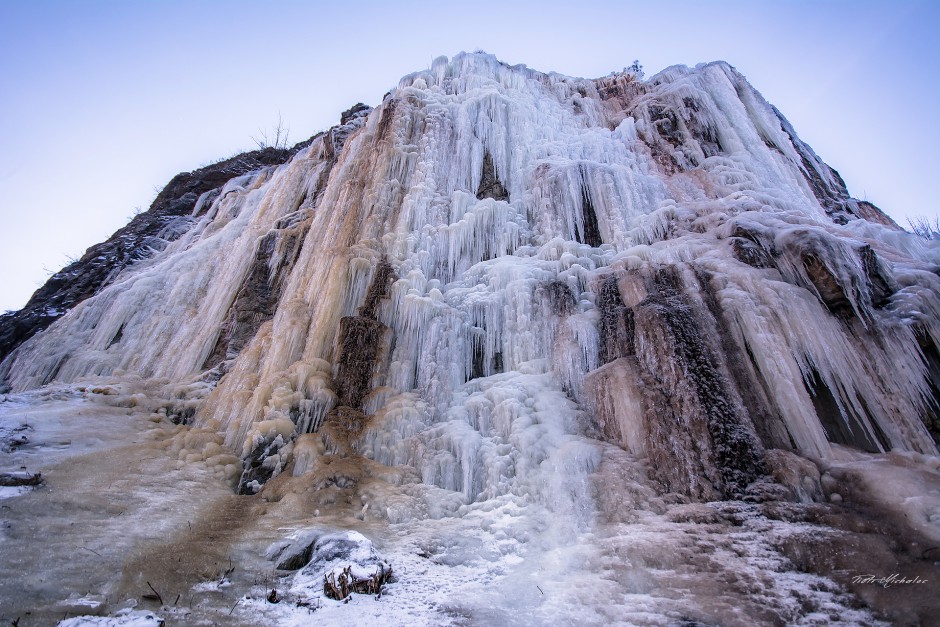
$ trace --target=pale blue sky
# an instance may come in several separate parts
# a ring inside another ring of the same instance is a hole
[[[903,224],[908,216],[936,216],[940,208],[933,189],[935,149],[940,145],[940,5],[932,0],[884,2],[845,1],[579,2],[200,2],[0,1],[0,310],[20,308],[47,276],[43,269],[55,270],[124,224],[137,205],[146,209],[156,193],[174,174],[253,146],[251,137],[282,115],[293,143],[337,122],[341,111],[358,101],[374,105],[405,74],[428,67],[433,57],[482,48],[508,62],[582,77],[600,77],[640,59],[649,76],[667,66],[724,59],[734,65],[789,118],[802,138],[843,175],[853,195],[870,199]]]

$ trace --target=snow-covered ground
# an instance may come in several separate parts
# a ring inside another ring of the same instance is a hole
[[[308,475],[286,478],[254,496],[236,496],[211,460],[218,455],[209,433],[175,425],[154,412],[155,389],[140,380],[55,387],[6,397],[0,405],[0,423],[7,434],[28,423],[29,441],[1,454],[0,471],[42,472],[44,484],[0,503],[0,618],[21,624],[112,625],[156,624],[155,615],[170,624],[295,625],[317,624],[448,625],[647,625],[722,624],[876,625],[905,614],[877,617],[863,607],[864,586],[849,590],[848,577],[867,574],[867,559],[878,576],[890,556],[902,575],[923,575],[924,566],[905,561],[914,535],[895,534],[891,545],[864,542],[891,533],[872,521],[871,502],[903,516],[927,536],[940,536],[940,459],[912,454],[880,456],[843,452],[823,473],[822,488],[842,503],[740,502],[691,503],[677,495],[656,496],[644,462],[607,443],[589,442],[600,454],[600,463],[587,476],[580,513],[565,511],[522,494],[506,494],[464,505],[454,499],[455,509],[393,523],[355,501],[320,502],[311,513]],[[378,596],[354,594],[344,603],[326,598],[317,568],[278,572],[276,555],[294,538],[313,539],[345,530],[361,533],[393,569],[395,579]],[[388,484],[371,502],[406,496],[408,484]],[[890,590],[870,585],[868,603],[890,604]],[[923,596],[924,584],[895,585],[896,594]],[[821,576],[827,558],[833,573],[849,564],[857,570]],[[865,481],[878,477],[884,489],[876,495]],[[199,447],[213,454],[200,458],[189,452]]]

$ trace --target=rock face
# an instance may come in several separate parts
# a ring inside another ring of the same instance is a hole
[[[238,155],[194,171],[176,175],[159,194],[148,210],[135,216],[128,225],[118,230],[107,240],[88,249],[82,257],[53,275],[31,298],[23,309],[0,316],[0,360],[29,338],[46,328],[72,308],[117,280],[121,272],[136,262],[151,257],[188,230],[194,224],[194,209],[201,198],[204,205],[218,195],[222,185],[233,178],[263,167],[283,163],[307,144],[309,140],[288,149],[267,148]]]
[[[359,104],[343,114],[340,126],[292,149],[255,151],[173,179],[146,213],[57,275],[3,325],[3,351],[9,351],[72,308],[59,324],[6,357],[0,374],[12,390],[121,369],[147,376],[220,381],[196,422],[220,421],[229,445],[242,448],[254,467],[283,468],[267,461],[292,439],[250,441],[256,421],[291,420],[302,432],[317,428],[329,412],[356,413],[364,426],[390,394],[417,393],[430,404],[432,422],[452,409],[461,386],[505,372],[544,373],[557,389],[593,413],[604,434],[629,449],[646,451],[666,488],[702,499],[740,494],[764,472],[763,448],[781,448],[825,458],[831,441],[876,452],[896,448],[935,452],[934,361],[938,336],[936,255],[902,232],[874,206],[851,199],[840,177],[801,141],[789,123],[727,64],[670,68],[645,83],[630,73],[593,81],[544,74],[468,54],[405,78],[376,111]],[[617,360],[639,395],[622,401],[642,409],[640,425],[602,398],[616,392],[582,385],[592,370]],[[166,326],[183,310],[191,312],[176,330]],[[453,459],[461,473],[473,473],[464,460]]]
[[[940,484],[934,461],[940,439],[940,248],[904,232],[873,205],[851,198],[840,177],[803,142],[782,116],[728,63],[669,68],[645,82],[630,71],[591,81],[507,65],[486,54],[462,54],[407,77],[374,109],[359,104],[342,115],[341,124],[286,153],[267,153],[177,177],[149,211],[74,266],[37,293],[34,304],[5,321],[0,383],[13,393],[94,376],[165,387],[165,413],[223,440],[244,461],[237,491],[286,515],[390,522],[451,544],[420,548],[428,564],[469,564],[478,550],[552,536],[560,545],[581,533],[599,571],[640,554],[652,572],[735,570],[747,558],[761,573],[721,580],[740,587],[731,608],[761,586],[759,614],[768,625],[794,622],[837,598],[835,588],[810,587],[796,610],[785,584],[761,579],[765,563],[791,576],[789,564],[845,579],[845,559],[857,565],[872,545],[887,569],[894,559],[923,573],[927,562],[905,549],[939,533],[925,486]],[[810,560],[807,541],[789,523],[828,525],[839,560]],[[642,525],[641,516],[660,516],[675,562],[616,525]],[[903,523],[896,544],[861,536],[882,509]],[[342,596],[349,566],[326,574],[319,564],[303,589],[320,588],[330,573]],[[892,470],[892,489],[859,488],[882,462]],[[694,601],[696,621],[737,624],[707,602]],[[306,544],[280,563],[292,569],[317,552]],[[706,564],[697,539],[701,541],[732,562]],[[615,567],[610,575],[632,595],[635,583]],[[845,497],[855,499],[865,513],[836,511]],[[474,543],[479,518],[493,535]]]

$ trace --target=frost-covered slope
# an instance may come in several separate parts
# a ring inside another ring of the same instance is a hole
[[[926,473],[917,481],[897,470],[916,496],[936,479],[940,369],[940,249],[904,232],[874,206],[851,198],[838,175],[801,142],[788,122],[727,63],[670,68],[645,82],[629,72],[588,81],[506,65],[484,54],[462,54],[404,78],[376,109],[359,108],[284,164],[247,173],[195,202],[190,228],[156,255],[138,262],[2,361],[0,376],[13,393],[93,377],[148,383],[133,403],[220,437],[244,461],[241,470],[228,459],[220,476],[237,477],[237,491],[279,503],[280,515],[295,522],[323,514],[342,528],[361,524],[380,536],[399,525],[413,534],[457,538],[482,520],[481,550],[502,566],[475,571],[469,545],[441,549],[468,578],[508,576],[507,554],[539,567],[569,539],[622,586],[610,595],[629,594],[635,540],[664,522],[699,525],[735,521],[750,529],[718,570],[767,563],[782,573],[794,565],[774,551],[791,529],[753,503],[821,506],[881,458]],[[691,600],[687,615],[732,625],[737,591],[713,603]],[[804,616],[785,599],[786,584],[766,585],[768,622]],[[836,602],[837,589],[794,578],[793,586],[809,586],[805,613]],[[933,500],[925,495],[910,534],[937,534]],[[556,599],[526,598],[522,605],[548,621]],[[655,601],[640,622],[677,619]],[[890,493],[864,505],[896,511]],[[484,593],[466,610],[483,621]],[[630,543],[616,540],[623,524],[634,525]],[[418,606],[440,608],[426,589]],[[725,501],[713,511],[696,506],[676,504]],[[817,520],[803,511],[791,520]]]
[[[0,359],[4,358],[24,341],[47,327],[73,307],[103,289],[127,267],[163,248],[191,226],[189,217],[199,196],[205,192],[216,193],[225,182],[237,176],[266,166],[284,163],[298,150],[308,144],[309,140],[290,149],[266,148],[237,155],[191,172],[180,173],[172,179],[154,200],[148,211],[139,214],[107,240],[89,248],[82,257],[53,275],[30,299],[23,309],[0,316]]]

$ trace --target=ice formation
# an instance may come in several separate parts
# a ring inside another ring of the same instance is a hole
[[[940,422],[937,406],[940,377],[940,248],[899,230],[878,208],[850,197],[837,173],[817,157],[779,113],[726,62],[672,67],[645,81],[629,71],[590,81],[508,65],[484,54],[462,54],[405,77],[374,110],[360,106],[282,165],[240,175],[198,199],[185,230],[121,271],[107,286],[10,354],[0,365],[2,384],[12,393],[100,378],[149,382],[138,402],[189,426],[162,447],[183,464],[201,463],[245,494],[275,503],[287,519],[343,514],[372,531],[407,526],[419,544],[438,535],[451,545],[421,549],[460,571],[442,586],[474,591],[473,619],[485,622],[488,592],[472,570],[480,560],[500,563],[491,576],[518,576],[508,556],[530,552],[525,566],[540,569],[550,596],[501,597],[495,607],[530,611],[542,622],[579,595],[552,580],[575,584],[569,571],[586,558],[606,579],[611,597],[637,601],[635,613],[609,616],[594,599],[587,623],[665,624],[686,618],[748,625],[730,601],[709,606],[693,593],[681,615],[636,600],[666,579],[639,582],[639,562],[651,563],[653,516],[671,516],[670,525],[738,520],[742,526],[712,549],[789,575],[765,587],[767,624],[843,612],[846,623],[878,621],[845,601],[836,583],[793,575],[760,534],[786,544],[787,525],[757,516],[757,503],[826,501],[820,469],[851,475],[847,450],[860,450],[935,474]],[[803,609],[784,598],[786,586],[805,589]],[[927,536],[937,531],[940,509],[917,524]],[[648,567],[659,572],[685,572],[676,562]],[[618,540],[618,525],[629,524],[630,541]],[[929,497],[915,511],[934,511]]]

